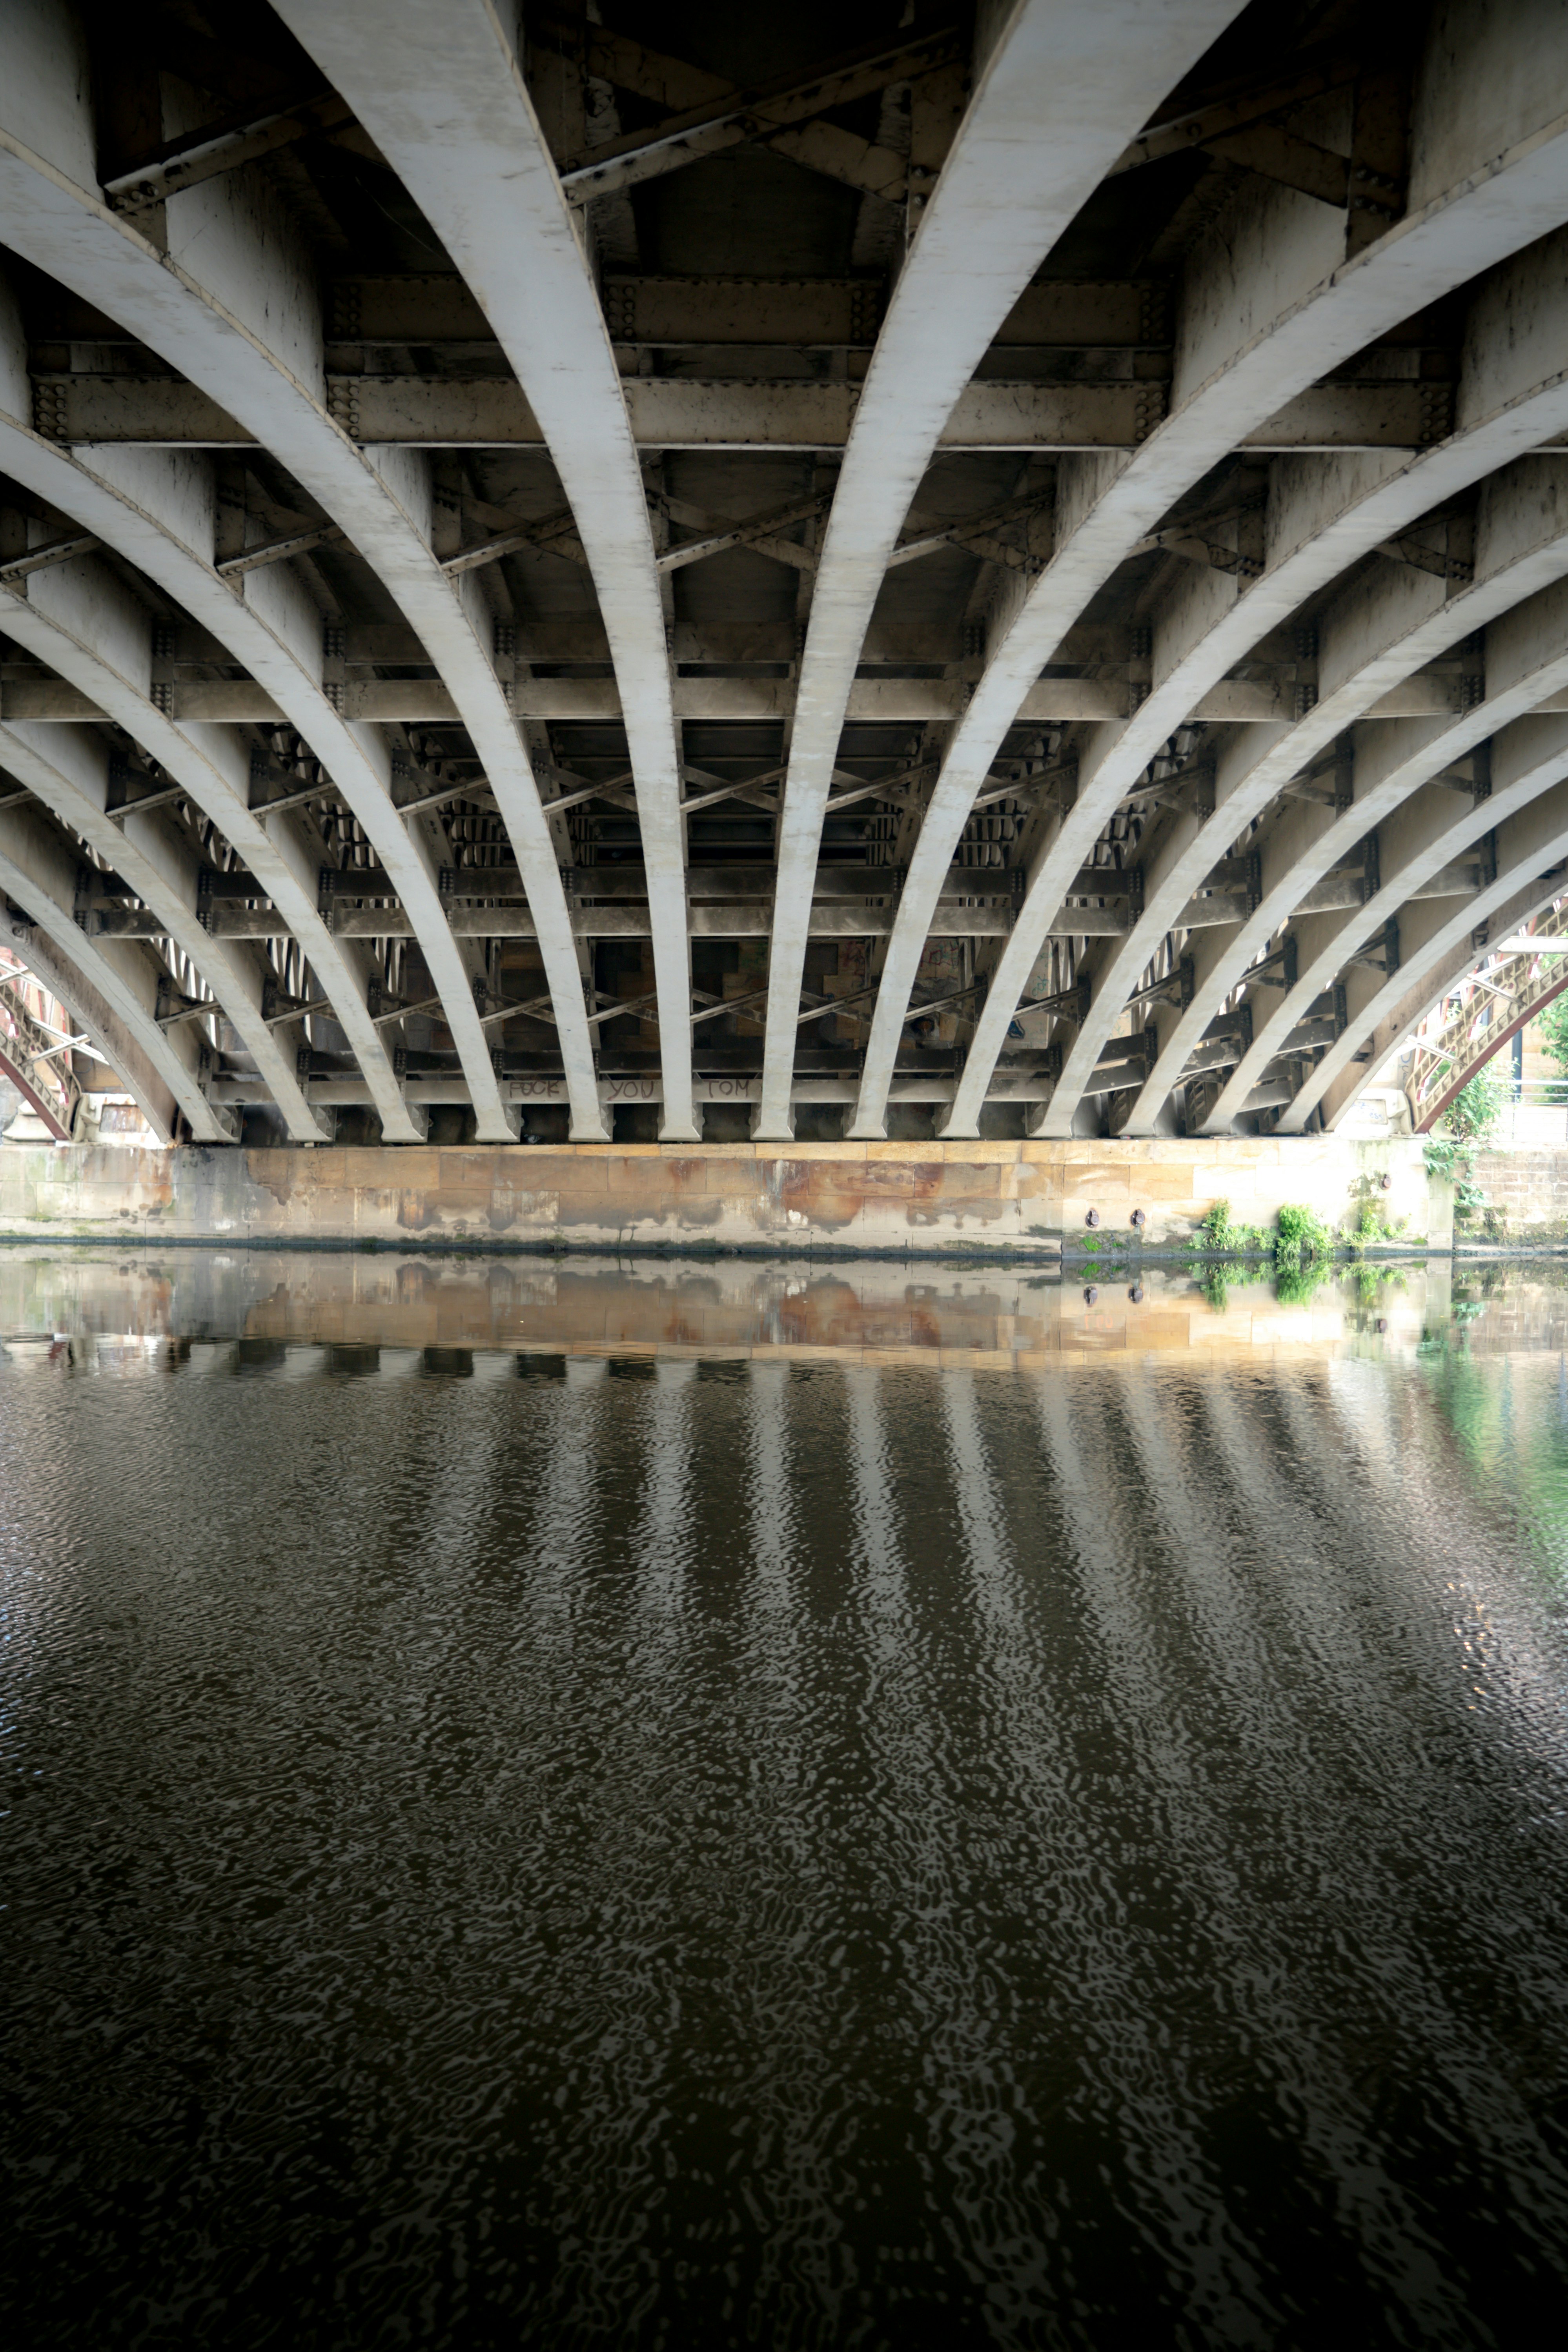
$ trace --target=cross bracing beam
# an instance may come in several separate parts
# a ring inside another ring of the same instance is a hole
[[[793,136],[795,127],[877,93],[889,84],[921,78],[951,62],[962,53],[951,23],[900,43],[878,43],[829,61],[807,76],[789,72],[752,89],[742,89],[713,78],[682,75],[679,60],[660,59],[660,81],[700,79],[709,87],[684,110],[647,131],[630,132],[563,165],[562,184],[574,205],[622,191],[739,143],[782,144],[784,151],[837,176],[852,170],[856,182],[886,194],[903,193],[904,176],[890,155],[880,172],[862,154],[833,170],[843,133],[826,143]],[[595,51],[609,80],[632,68],[621,62],[637,46],[600,36]],[[633,87],[647,88],[645,65]]]
[[[846,721],[953,722],[962,718],[971,688],[966,679],[872,676],[854,680],[846,698]],[[798,702],[795,681],[709,675],[675,678],[670,697],[679,720],[770,721],[792,716]],[[1020,701],[1016,725],[1124,720],[1139,709],[1140,687],[1134,679],[1055,677],[1039,680]],[[288,715],[273,692],[260,679],[178,679],[163,689],[167,716],[178,723],[278,726]],[[372,678],[344,684],[338,716],[351,721],[434,725],[460,723],[461,710],[440,679]],[[520,720],[624,721],[624,706],[616,680],[559,676],[521,679],[510,688],[509,706]],[[1294,682],[1279,675],[1218,680],[1191,704],[1185,719],[1220,726],[1247,725],[1291,718],[1296,699]],[[0,716],[41,722],[89,721],[106,714],[87,690],[40,669],[19,674],[14,666],[0,680]],[[1467,671],[1453,663],[1408,676],[1378,697],[1378,717],[1436,716],[1464,708]]]
[[[1250,181],[1232,198],[1227,234],[1197,266],[1184,296],[1194,330],[1181,352],[1168,420],[1125,465],[1065,465],[1056,554],[1000,635],[952,744],[911,863],[904,909],[909,930],[889,948],[884,986],[889,1025],[897,1020],[918,959],[923,904],[1021,703],[1055,645],[1125,558],[1193,485],[1269,412],[1411,313],[1556,228],[1568,215],[1568,123],[1553,111],[1567,59],[1545,58],[1541,84],[1528,94],[1514,77],[1512,46],[1495,20],[1480,14],[1448,26],[1421,74],[1411,144],[1424,161],[1406,216],[1346,262],[1344,229],[1328,208],[1287,189]],[[1023,921],[1001,961],[971,1049],[975,1085],[958,1097],[946,1132],[963,1132],[1032,962],[1031,929],[1042,937],[1059,894],[1062,866],[1077,866],[1121,794],[1085,791],[1037,864]],[[1128,727],[1127,758],[1135,773],[1150,761],[1184,715],[1185,680],[1179,694],[1155,691]],[[873,1092],[855,1131],[879,1132]],[[867,1067],[872,1084],[886,1045],[874,1034]]]
[[[655,552],[637,452],[597,297],[510,36],[482,0],[284,0],[279,14],[346,94],[440,235],[484,310],[542,427],[592,570],[612,651],[638,793],[639,825],[650,881],[655,971],[662,1006],[686,1003],[691,983],[681,887],[680,761]],[[695,1137],[694,1116],[679,1108],[691,1072],[686,1024],[669,1017],[661,1024],[666,1136]]]
[[[775,451],[829,456],[846,450],[871,382],[781,379],[754,382],[627,376],[620,383],[632,440],[638,450]],[[1161,378],[1119,375],[1098,381],[984,381],[963,385],[931,437],[932,452],[1016,452],[1019,455],[1137,450],[1163,423],[1169,389]],[[357,372],[325,376],[328,413],[360,448],[553,450],[553,442],[521,385],[490,374],[469,379]],[[260,443],[255,425],[189,380],[163,374],[84,372],[35,376],[35,415],[39,430],[62,445],[125,443],[239,450]],[[1301,387],[1233,438],[1233,446],[1262,454],[1328,449],[1411,450],[1440,439],[1451,410],[1452,386],[1441,379],[1377,377]]]
[[[0,31],[0,226],[4,240],[82,299],[119,320],[275,455],[367,559],[436,661],[479,750],[519,855],[531,867],[569,1076],[582,1090],[584,1133],[602,1131],[574,960],[549,834],[523,749],[489,658],[489,632],[460,583],[443,578],[431,542],[431,488],[426,468],[411,454],[371,462],[337,426],[324,405],[320,299],[307,261],[269,187],[247,169],[171,196],[163,208],[163,247],[110,212],[97,188],[95,141],[75,18],[61,7],[13,12]],[[515,1117],[501,1100],[466,981],[441,992],[466,1066],[481,1137],[500,1140],[515,1134]]]
[[[307,93],[289,106],[247,110],[237,118],[161,144],[156,152],[104,183],[104,193],[114,210],[131,215],[164,203],[170,196],[258,160],[314,133],[341,127],[350,120],[348,109],[334,92]]]

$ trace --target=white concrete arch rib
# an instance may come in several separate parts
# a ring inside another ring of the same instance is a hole
[[[995,38],[898,282],[858,407],[830,515],[804,653],[780,832],[759,1138],[786,1138],[810,902],[826,803],[862,643],[899,532],[953,406],[1019,295],[1122,148],[1236,13],[1234,0],[1191,0],[1156,14],[1134,0],[1069,12],[1046,0],[1018,0]]]
[[[486,0],[281,0],[279,12],[357,112],[436,230],[490,322],[540,424],[589,562],[615,667],[633,772],[649,905],[664,1097],[663,1136],[673,1140],[697,1137],[691,1087],[690,990],[679,749],[651,526],[636,446],[598,295],[506,26]]]
[[[144,608],[90,556],[34,575],[27,596],[0,606],[0,623],[13,638],[83,693],[133,738],[216,823],[300,947],[360,1066],[389,1142],[419,1139],[380,1033],[367,1013],[365,975],[353,944],[335,940],[317,907],[321,853],[298,814],[264,822],[247,809],[250,756],[233,729],[216,725],[180,727],[160,711],[151,694],[152,623]],[[313,1120],[308,1139],[321,1139],[321,1123]],[[0,463],[4,462],[5,435],[0,429]]]
[[[1557,581],[1505,612],[1488,631],[1489,667],[1495,691],[1451,721],[1386,722],[1359,730],[1354,740],[1357,796],[1344,814],[1293,806],[1268,847],[1267,899],[1288,900],[1295,979],[1254,1006],[1252,1040],[1204,1123],[1210,1131],[1225,1132],[1297,1022],[1389,922],[1399,923],[1406,898],[1436,887],[1435,880],[1539,790],[1531,756],[1519,773],[1519,742],[1538,726],[1528,716],[1568,693],[1568,657],[1562,649],[1568,619],[1568,536],[1560,530],[1518,563],[1518,572],[1554,570]],[[1376,881],[1346,913],[1313,908],[1309,884],[1363,845],[1375,848],[1364,869]],[[1484,754],[1484,792],[1465,789],[1461,761]],[[1257,939],[1264,915],[1261,905],[1243,929]]]
[[[1098,1003],[1074,1040],[1050,1110],[1049,1132],[1063,1131],[1081,1097],[1088,1072],[1169,927],[1168,920],[1280,788],[1412,668],[1556,576],[1551,520],[1532,521],[1534,502],[1554,500],[1561,461],[1521,471],[1519,455],[1568,430],[1568,398],[1552,296],[1568,255],[1562,233],[1528,248],[1481,283],[1465,318],[1452,434],[1406,463],[1326,457],[1272,461],[1266,523],[1266,570],[1254,586],[1225,602],[1207,627],[1192,619],[1215,604],[1215,575],[1194,569],[1164,610],[1157,635],[1174,646],[1189,711],[1233,663],[1361,558],[1477,484],[1482,484],[1473,588],[1408,565],[1380,561],[1369,578],[1353,573],[1328,604],[1312,604],[1318,665],[1315,707],[1294,728],[1254,731],[1259,752],[1249,761],[1221,736],[1215,814],[1206,825],[1176,822],[1152,848],[1142,922],[1092,972]],[[1209,932],[1188,948],[1196,968],[1191,1003],[1178,1013],[1156,1004],[1159,1056],[1127,1117],[1128,1132],[1151,1133],[1206,1025],[1300,894],[1312,887],[1343,842],[1299,803],[1279,813],[1272,829],[1294,828],[1289,850],[1263,840],[1264,907],[1227,937]],[[1112,742],[1104,761],[1124,793],[1137,782],[1121,744]]]
[[[197,1141],[229,1141],[234,1132],[230,1117],[206,1100],[198,1082],[192,1030],[166,1033],[156,1024],[157,968],[151,954],[133,941],[90,941],[74,919],[75,859],[41,814],[24,806],[0,812],[0,887],[10,903],[7,946],[66,1006],[132,1097],[160,1144],[174,1140],[177,1117],[183,1114]]]
[[[1496,878],[1464,902],[1427,900],[1405,908],[1401,918],[1401,961],[1396,972],[1382,975],[1362,969],[1363,992],[1343,1032],[1279,1113],[1277,1126],[1282,1133],[1302,1132],[1320,1103],[1327,1104],[1327,1124],[1338,1124],[1377,1068],[1406,1041],[1440,992],[1485,957],[1489,943],[1563,894],[1568,830],[1568,724],[1560,719],[1525,722],[1543,732],[1534,747],[1540,757],[1529,779],[1539,787],[1497,830]]]
[[[1100,1052],[1192,892],[1285,785],[1402,680],[1558,574],[1557,525],[1529,520],[1556,478],[1518,479],[1519,530],[1496,529],[1496,467],[1568,426],[1568,383],[1531,337],[1512,344],[1500,384],[1492,349],[1500,305],[1477,302],[1461,368],[1457,429],[1446,441],[1383,478],[1363,460],[1324,458],[1274,461],[1265,532],[1272,558],[1258,584],[1223,610],[1181,663],[1189,710],[1240,656],[1358,558],[1490,475],[1482,497],[1495,521],[1477,551],[1475,583],[1462,587],[1406,564],[1380,561],[1370,576],[1352,571],[1331,602],[1312,606],[1319,658],[1315,704],[1295,726],[1223,731],[1216,761],[1215,812],[1206,823],[1168,822],[1144,856],[1144,914],[1125,940],[1090,963],[1095,1001],[1073,1040],[1042,1131],[1067,1134]],[[1178,1017],[1156,1008],[1162,1050],[1127,1122],[1132,1132],[1151,1131],[1192,1047],[1268,933],[1253,917],[1224,944],[1202,943],[1193,1002]],[[1290,888],[1310,889],[1326,868],[1303,839],[1267,889],[1270,929],[1289,912]],[[1501,272],[1518,294],[1539,289],[1562,263],[1563,238],[1551,238]],[[1093,785],[1129,794],[1139,782],[1123,741],[1114,742],[1089,772]],[[1194,634],[1187,615],[1214,598],[1206,578],[1195,575],[1167,608],[1166,633],[1178,644]],[[1298,834],[1313,824],[1296,804],[1288,814]],[[1323,854],[1343,846],[1342,829]]]
[[[1331,1131],[1343,1124],[1390,1058],[1411,1045],[1429,1014],[1495,953],[1494,941],[1506,939],[1559,903],[1568,887],[1568,874],[1561,865],[1532,872],[1508,896],[1492,907],[1486,922],[1455,938],[1438,940],[1415,971],[1402,975],[1407,983],[1402,992],[1376,1008],[1374,1016],[1356,1024],[1358,1040],[1323,1090],[1319,1103],[1323,1126]],[[1524,862],[1533,869],[1536,862],[1532,855]]]
[[[857,1122],[862,1132],[875,1124],[933,899],[973,800],[1039,672],[1093,596],[1184,493],[1283,403],[1406,318],[1558,226],[1568,215],[1568,131],[1561,114],[1565,60],[1551,58],[1528,89],[1513,80],[1511,52],[1480,16],[1416,83],[1426,115],[1413,123],[1412,145],[1419,160],[1407,215],[1348,264],[1342,261],[1342,215],[1286,188],[1245,186],[1189,273],[1169,420],[1122,466],[1089,459],[1059,497],[1058,551],[992,655],[952,745],[921,831],[887,966]],[[1023,985],[1066,890],[1125,787],[1115,779],[1142,770],[1189,712],[1189,683],[1177,663],[1129,721],[1093,751],[1119,753],[1104,786],[1082,793],[1037,860],[1018,925],[994,971],[946,1131],[970,1134]],[[1453,106],[1457,87],[1477,99],[1473,116]],[[1476,146],[1496,135],[1500,115],[1507,126],[1506,145]]]
[[[574,1122],[583,1134],[603,1133],[570,921],[552,847],[525,753],[486,645],[473,584],[446,579],[431,550],[429,467],[416,456],[395,451],[374,463],[331,419],[323,404],[322,322],[313,274],[264,187],[242,173],[191,188],[166,205],[166,254],[102,205],[94,184],[95,149],[69,19],[63,10],[16,12],[0,31],[0,239],[60,284],[125,326],[237,420],[289,471],[366,557],[437,664],[482,761],[522,869],[555,1011]],[[474,1103],[481,1139],[510,1139],[516,1118],[504,1101],[461,955],[430,921],[421,940]],[[368,802],[359,813],[384,863],[402,865],[418,899],[435,899],[428,870],[421,883],[395,836],[407,837],[388,803],[381,814]]]
[[[203,927],[198,908],[197,862],[192,844],[156,810],[118,824],[109,817],[109,751],[100,739],[84,727],[27,722],[0,723],[0,763],[123,878],[213,992],[212,1013],[229,1020],[255,1060],[258,1073],[297,1140],[317,1142],[327,1131],[305,1099],[291,1053],[286,1055],[262,1015],[262,971],[247,942],[211,938]]]

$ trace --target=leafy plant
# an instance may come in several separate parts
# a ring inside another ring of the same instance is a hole
[[[1444,1115],[1445,1129],[1462,1142],[1483,1143],[1497,1128],[1510,1098],[1510,1086],[1499,1059],[1495,1057],[1481,1067],[1449,1105]]]
[[[1332,1256],[1336,1238],[1323,1220],[1311,1209],[1295,1204],[1283,1204],[1278,1212],[1276,1257],[1279,1265],[1300,1266],[1302,1260],[1328,1260]]]
[[[1224,1250],[1233,1246],[1229,1202],[1222,1199],[1213,1203],[1199,1225],[1198,1231],[1212,1249]]]
[[[1544,1053],[1562,1073],[1568,1075],[1568,993],[1555,998],[1537,1018]]]
[[[1447,1108],[1438,1128],[1425,1139],[1424,1160],[1428,1176],[1453,1183],[1455,1221],[1466,1223],[1488,1209],[1485,1191],[1474,1179],[1474,1155],[1497,1126],[1509,1098],[1508,1082],[1496,1059],[1483,1066]]]
[[[1424,1162],[1428,1177],[1452,1182],[1460,1155],[1461,1148],[1457,1139],[1435,1129],[1424,1139]]]
[[[1347,1238],[1352,1254],[1360,1254],[1379,1244],[1393,1244],[1405,1236],[1407,1220],[1390,1221],[1383,1213],[1377,1195],[1369,1190],[1364,1191],[1360,1201],[1357,1221]]]
[[[1197,1255],[1271,1255],[1274,1246],[1272,1237],[1261,1228],[1233,1223],[1228,1202],[1222,1200],[1212,1204],[1187,1246]]]

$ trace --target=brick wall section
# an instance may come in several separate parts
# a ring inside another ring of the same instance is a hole
[[[1503,1153],[1477,1154],[1474,1177],[1487,1199],[1486,1213],[1460,1225],[1458,1236],[1461,1247],[1468,1242],[1554,1247],[1568,1243],[1568,1145]]]
[[[1333,1227],[1348,1229],[1369,1197],[1411,1244],[1447,1251],[1451,1239],[1448,1188],[1428,1183],[1418,1140],[1355,1141],[1331,1136],[1303,1139],[853,1144],[527,1147],[227,1150],[192,1148],[168,1152],[12,1146],[0,1148],[0,1234],[226,1241],[647,1249],[731,1248],[940,1254],[1054,1249],[1085,1241],[1089,1211],[1098,1211],[1101,1243],[1132,1242],[1131,1213],[1143,1210],[1145,1247],[1180,1247],[1216,1200],[1227,1200],[1236,1221],[1268,1227],[1284,1202],[1311,1207]]]

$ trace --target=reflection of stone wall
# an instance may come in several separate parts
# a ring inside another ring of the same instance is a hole
[[[998,1141],[752,1145],[230,1150],[191,1148],[169,1153],[64,1150],[0,1151],[0,1232],[205,1240],[498,1246],[727,1248],[923,1252],[1036,1250],[1087,1242],[1094,1210],[1101,1249],[1133,1244],[1132,1214],[1142,1209],[1145,1247],[1180,1247],[1215,1201],[1227,1200],[1234,1221],[1269,1227],[1281,1203],[1303,1204],[1338,1228],[1350,1225],[1368,1199],[1409,1244],[1449,1248],[1448,1190],[1427,1183],[1420,1142],[1324,1137],[1263,1139]]]
[[[327,1252],[163,1250],[129,1254],[89,1248],[0,1253],[0,1345],[11,1365],[49,1362],[68,1345],[75,1360],[108,1362],[169,1345],[354,1351],[353,1369],[413,1370],[415,1350],[438,1350],[447,1370],[455,1355],[737,1360],[1005,1370],[1126,1362],[1130,1358],[1323,1360],[1366,1349],[1408,1355],[1448,1314],[1448,1261],[1329,1280],[1306,1302],[1281,1302],[1266,1278],[1205,1294],[1184,1271],[1156,1268],[1137,1284],[1046,1280],[1029,1268],[913,1268],[872,1259],[815,1267],[741,1263],[698,1266],[662,1260],[562,1261]]]

